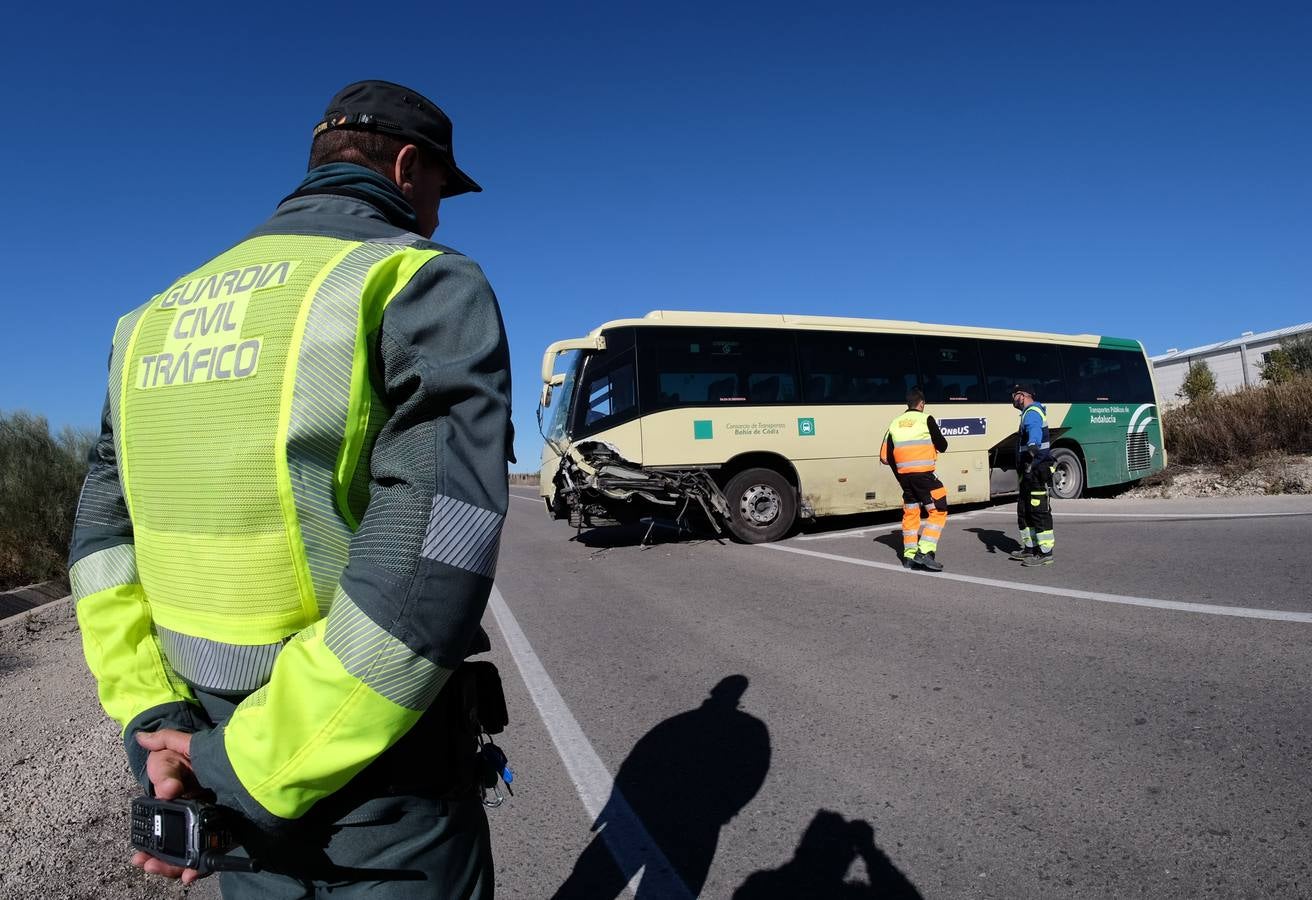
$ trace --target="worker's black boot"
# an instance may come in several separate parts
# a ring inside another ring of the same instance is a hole
[[[1012,560],[1023,561],[1035,555],[1038,551],[1034,548],[1022,547],[1011,552],[1008,558]]]
[[[1052,552],[1044,553],[1039,552],[1021,562],[1023,567],[1034,567],[1051,565],[1054,561]]]
[[[914,558],[913,562],[928,571],[935,572],[939,572],[943,570],[943,565],[936,560],[934,552],[926,553],[922,553],[918,552]]]

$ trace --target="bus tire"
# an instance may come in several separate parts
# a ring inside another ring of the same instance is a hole
[[[553,520],[567,520],[570,515],[570,508],[557,491],[551,500],[546,500],[547,510]]]
[[[1052,450],[1053,466],[1053,476],[1050,492],[1053,497],[1060,499],[1075,499],[1082,495],[1085,482],[1083,467],[1078,455],[1070,449],[1058,447]]]
[[[750,544],[772,542],[781,538],[791,530],[796,519],[798,507],[795,487],[776,470],[765,468],[751,468],[738,473],[728,481],[724,493],[730,508],[728,527],[733,537],[740,542]]]

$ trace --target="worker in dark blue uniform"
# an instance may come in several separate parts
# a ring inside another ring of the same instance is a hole
[[[1021,547],[1010,555],[1012,559],[1020,560],[1025,567],[1052,565],[1054,542],[1053,522],[1048,489],[1052,483],[1053,463],[1045,406],[1036,400],[1034,385],[1026,383],[1014,385],[1012,396],[1013,405],[1021,411],[1016,452],[1019,480],[1018,519]]]

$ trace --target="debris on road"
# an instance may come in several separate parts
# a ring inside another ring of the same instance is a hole
[[[656,515],[683,524],[690,510],[699,509],[716,533],[720,533],[720,522],[729,519],[729,506],[723,494],[708,472],[701,470],[667,472],[644,468],[623,458],[615,446],[606,442],[585,440],[568,447],[557,475],[557,505],[568,513],[571,526],[588,528],[635,522],[645,515]]]

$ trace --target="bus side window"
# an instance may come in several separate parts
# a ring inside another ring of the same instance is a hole
[[[1078,347],[1062,347],[1061,354],[1069,381],[1071,402],[1084,403],[1111,402],[1141,402],[1153,398],[1152,385],[1142,353],[1137,351],[1108,348]]]
[[[994,403],[1010,403],[1012,387],[1019,383],[1035,384],[1039,399],[1045,403],[1067,402],[1068,394],[1056,345],[1018,341],[996,340],[980,340],[979,345],[987,386],[987,399]]]
[[[881,333],[852,333],[821,331],[798,331],[797,336],[805,392],[802,399],[809,403],[903,403],[907,390],[918,382],[913,341],[909,336]]]
[[[796,402],[798,390],[793,361],[792,337],[790,333],[769,329],[702,327],[654,327],[641,329],[642,404],[645,412],[681,406],[712,406],[749,403],[762,404]]]
[[[924,378],[923,388],[927,402],[984,402],[984,385],[980,370],[978,350],[974,339],[942,337],[918,337],[916,341],[921,371]]]

